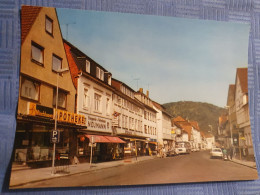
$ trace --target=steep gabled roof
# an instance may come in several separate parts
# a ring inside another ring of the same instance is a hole
[[[231,104],[232,100],[234,103],[235,99],[235,84],[230,84],[229,87],[228,91],[227,106],[232,106]]]
[[[36,19],[38,15],[42,8],[43,7],[27,6],[22,6],[21,13],[21,44],[23,43],[30,30]]]
[[[242,93],[248,93],[248,74],[247,76],[248,72],[248,68],[237,68],[237,78],[239,79],[241,87]]]
[[[75,62],[73,57],[71,53],[71,47],[65,42],[64,41],[64,46],[67,58],[70,71],[73,84],[76,89],[77,89],[77,77],[78,75],[80,70],[79,69]]]

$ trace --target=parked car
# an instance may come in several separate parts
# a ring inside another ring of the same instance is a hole
[[[176,145],[176,150],[178,154],[185,154],[189,153],[187,154],[191,153],[191,146],[189,142],[177,142]]]
[[[174,148],[170,150],[165,154],[168,156],[174,156],[179,154],[177,148]]]
[[[223,153],[221,149],[219,148],[212,148],[211,152],[210,153],[210,157],[213,158],[223,158]]]

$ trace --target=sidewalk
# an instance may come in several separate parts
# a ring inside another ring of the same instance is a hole
[[[257,169],[256,164],[256,162],[244,160],[240,160],[236,158],[232,158],[232,160],[230,159],[228,159],[232,162],[242,165],[252,168]]]
[[[41,181],[59,177],[62,177],[76,174],[89,172],[102,169],[120,166],[127,165],[139,162],[156,158],[155,156],[142,156],[140,157],[134,158],[122,160],[106,162],[98,163],[93,163],[90,168],[90,163],[83,163],[75,165],[70,165],[69,168],[69,172],[67,173],[58,173],[54,175],[51,174],[52,171],[52,167],[33,169],[26,167],[16,167],[12,169],[10,180],[10,189],[20,188],[18,187],[20,186],[28,183]]]

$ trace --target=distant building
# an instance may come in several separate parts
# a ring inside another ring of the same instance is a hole
[[[153,101],[154,109],[157,111],[156,116],[157,124],[158,142],[159,144],[164,146],[166,151],[170,150],[173,146],[173,137],[171,131],[172,131],[171,120],[172,116],[168,113],[167,113],[165,108],[157,102]]]
[[[157,132],[158,134],[157,128],[157,124],[156,117],[157,111],[153,108],[153,104],[151,99],[149,97],[149,92],[148,90],[146,94],[143,93],[143,89],[141,87],[135,94],[136,99],[138,99],[144,106],[143,121],[143,125],[144,135],[148,137],[148,144],[149,152],[155,154],[157,151]]]
[[[143,123],[143,119],[144,105],[138,100],[134,97],[135,91],[124,83],[113,78],[112,79],[112,87],[115,89],[113,95],[113,120],[112,127],[115,135],[117,135],[121,138],[123,138],[126,142],[124,150],[124,156],[130,155],[134,156],[138,155],[144,155],[150,152],[146,148],[147,143],[147,139],[149,136],[144,134]]]

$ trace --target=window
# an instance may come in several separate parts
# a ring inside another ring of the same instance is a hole
[[[104,81],[104,71],[102,70],[98,67],[96,67],[96,77]]]
[[[87,59],[86,62],[86,72],[90,73],[90,63]]]
[[[100,112],[101,110],[101,95],[100,95],[96,93],[94,95],[94,108],[95,110]]]
[[[51,19],[47,16],[46,15],[45,22],[45,29],[48,34],[53,35],[53,20]]]
[[[106,105],[106,114],[110,114],[110,100],[111,99],[107,98]]]
[[[66,105],[67,93],[63,91],[62,92],[59,88],[58,93],[58,107],[62,108],[66,108]],[[53,92],[53,106],[56,106],[56,95],[57,91],[56,93],[56,87]]]
[[[147,125],[144,125],[144,130],[147,135]]]
[[[111,85],[111,75],[108,75],[108,84]]]
[[[88,108],[89,106],[89,101],[90,101],[88,89],[86,88],[84,88],[83,101],[83,106],[84,108]]]
[[[52,70],[57,71],[61,69],[62,67],[62,59],[59,57],[53,54],[52,61]]]
[[[36,82],[23,78],[22,77],[21,84],[21,96],[27,98],[38,101],[39,99],[39,84]]]
[[[44,62],[43,58],[43,54],[44,48],[37,44],[33,42],[31,44],[31,57],[32,61],[40,65],[43,65]]]

